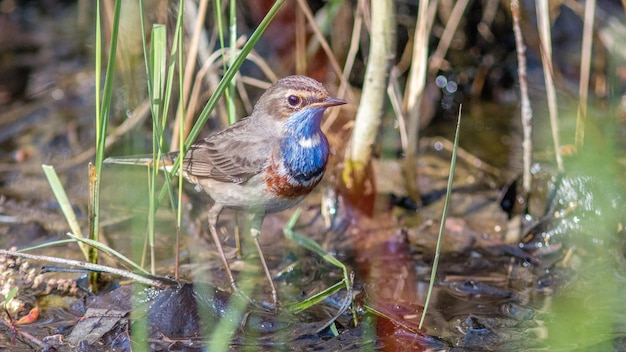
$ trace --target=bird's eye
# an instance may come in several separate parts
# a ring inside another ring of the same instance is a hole
[[[290,106],[294,107],[298,106],[301,102],[301,98],[295,95],[290,95],[288,98],[288,102]]]

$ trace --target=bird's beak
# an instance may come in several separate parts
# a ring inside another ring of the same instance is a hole
[[[319,102],[313,103],[308,106],[313,107],[321,107],[326,108],[334,106],[343,105],[347,103],[345,100],[336,98],[329,97],[324,100]]]

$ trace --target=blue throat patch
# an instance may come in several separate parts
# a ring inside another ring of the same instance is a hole
[[[292,114],[285,122],[285,136],[282,141],[281,145],[281,149],[285,162],[285,167],[290,175],[296,180],[300,182],[305,183],[321,175],[324,171],[329,151],[328,143],[326,138],[323,134],[320,127],[321,121],[325,108],[306,108]],[[300,140],[304,138],[314,138],[317,134],[319,137],[319,145],[307,148],[300,145]]]

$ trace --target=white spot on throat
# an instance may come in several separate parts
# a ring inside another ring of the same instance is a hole
[[[318,132],[310,137],[302,137],[298,142],[301,147],[307,149],[313,148],[318,146],[321,142],[321,138]]]

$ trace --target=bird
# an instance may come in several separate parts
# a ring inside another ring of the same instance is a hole
[[[216,227],[222,210],[226,208],[241,210],[250,215],[250,234],[254,242],[271,289],[273,304],[278,305],[278,295],[259,243],[261,225],[266,214],[279,212],[293,207],[314,189],[324,176],[329,155],[330,145],[320,126],[324,113],[328,108],[347,104],[345,100],[331,97],[321,83],[307,76],[295,75],[280,79],[265,91],[254,106],[251,115],[240,120],[220,131],[192,144],[182,159],[182,172],[185,179],[196,185],[214,201],[208,211],[209,231],[214,242],[233,291],[245,296],[237,285],[224,252]],[[153,163],[152,157],[106,158],[105,163],[148,165]],[[158,166],[169,171],[179,156],[179,152],[166,153]]]

